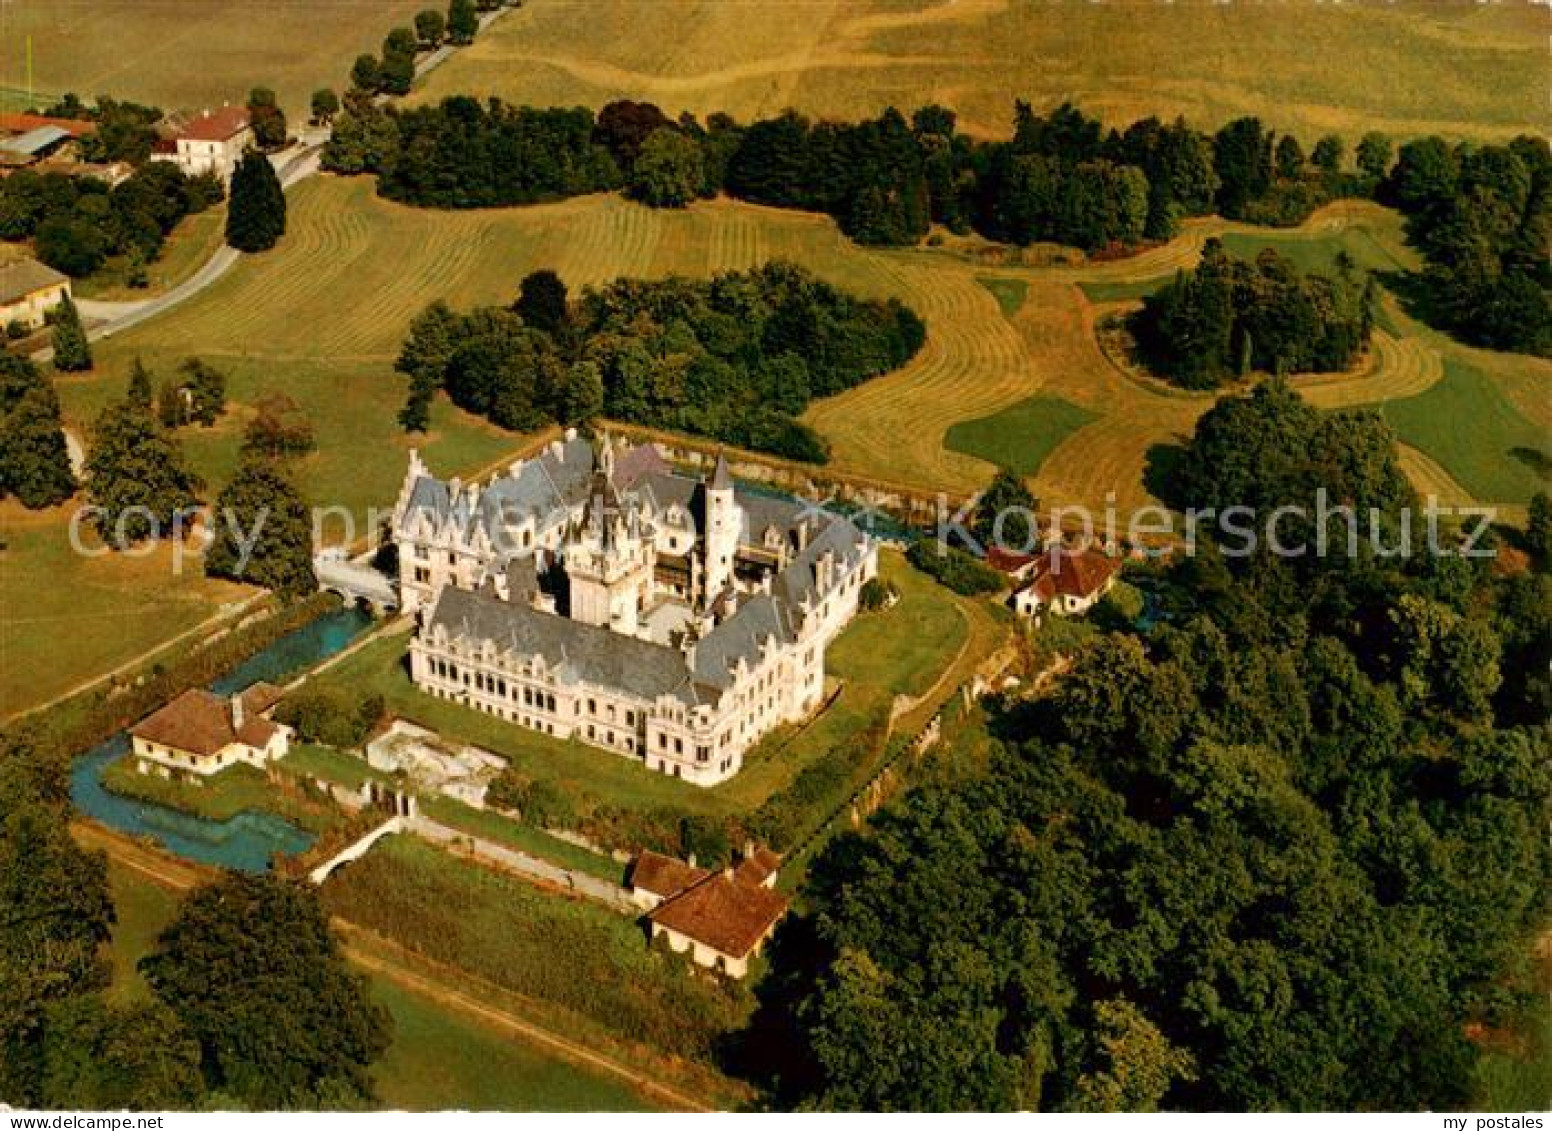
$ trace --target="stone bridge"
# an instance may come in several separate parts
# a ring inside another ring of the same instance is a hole
[[[390,578],[361,559],[351,560],[341,550],[329,549],[315,556],[313,563],[320,591],[335,593],[348,604],[363,601],[375,615],[383,615],[399,607],[399,599],[396,587]]]

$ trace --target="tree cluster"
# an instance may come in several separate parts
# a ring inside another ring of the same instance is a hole
[[[93,105],[87,106],[75,93],[67,93],[57,102],[39,111],[44,116],[94,122],[97,128],[76,143],[84,161],[101,163],[126,162],[139,166],[148,160],[157,139],[155,127],[164,115],[159,108],[99,96]]]
[[[210,175],[188,178],[174,163],[157,161],[144,164],[122,183],[112,187],[97,179],[23,169],[0,181],[0,240],[32,239],[37,259],[77,279],[97,271],[110,256],[127,256],[140,267],[158,259],[167,236],[185,216],[204,210],[223,198],[221,182]]]
[[[1373,320],[1373,281],[1359,274],[1344,254],[1333,275],[1300,272],[1291,261],[1267,247],[1251,262],[1227,255],[1216,237],[1207,241],[1199,264],[1144,300],[1142,309],[1131,319],[1131,328],[1143,357],[1155,372],[1188,389],[1212,389],[1253,372],[1327,372],[1347,369],[1369,345]]]
[[[1261,559],[1231,571],[1210,551],[1161,571],[1173,615],[1153,630],[1107,636],[1081,653],[1047,696],[993,707],[994,748],[985,771],[941,771],[858,834],[840,837],[810,869],[807,912],[779,933],[746,1052],[768,1067],[781,1104],[843,1109],[1248,1110],[1405,1110],[1472,1106],[1478,1048],[1465,1036],[1471,1024],[1512,1024],[1540,995],[1522,969],[1544,915],[1552,858],[1544,833],[1552,739],[1543,714],[1527,726],[1507,712],[1500,696],[1500,617],[1522,613],[1534,574],[1508,580],[1459,557],[1433,563],[1343,558],[1311,592],[1309,567]],[[1315,461],[1285,390],[1241,402],[1239,424],[1256,451],[1241,458],[1240,485],[1186,490],[1191,505],[1297,497],[1314,485],[1363,497],[1385,510],[1395,452],[1374,453],[1367,434],[1344,446],[1336,425]],[[1191,458],[1204,465],[1225,449],[1199,431]]]
[[[1549,240],[1552,236],[1552,152],[1545,138],[1520,137],[1505,145],[1452,144],[1435,136],[1404,144],[1380,194],[1406,214],[1408,234],[1427,260],[1422,282],[1424,314],[1467,342],[1492,348],[1552,356],[1552,261],[1549,257]]]
[[[1233,123],[1215,136],[1150,118],[1117,132],[1066,104],[1043,116],[1019,102],[1012,139],[987,143],[957,132],[955,114],[939,106],[924,107],[907,118],[896,109],[857,123],[815,122],[793,111],[743,127],[725,114],[671,119],[652,103],[619,101],[598,112],[545,110],[454,97],[437,106],[405,111],[357,102],[345,116],[324,160],[336,172],[376,172],[383,196],[431,207],[483,207],[619,188],[653,206],[674,207],[721,192],[766,205],[826,212],[852,237],[867,244],[909,244],[924,236],[933,222],[1017,244],[1052,241],[1100,251],[1168,237],[1181,217],[1214,211],[1281,224],[1298,223],[1316,204],[1359,183],[1342,170],[1343,143],[1330,136],[1315,146],[1319,161],[1307,162],[1296,138],[1274,139],[1255,118]]]
[[[926,333],[919,317],[897,302],[862,301],[823,283],[797,267],[780,263],[706,279],[624,280],[586,291],[573,305],[553,272],[530,276],[514,309],[483,308],[461,315],[436,302],[414,320],[396,367],[411,378],[410,399],[400,420],[410,430],[425,430],[431,399],[439,388],[461,407],[513,430],[529,430],[549,421],[579,422],[602,411],[619,420],[711,436],[736,445],[814,462],[826,458],[822,441],[795,418],[812,399],[834,394],[901,365],[918,351]]]

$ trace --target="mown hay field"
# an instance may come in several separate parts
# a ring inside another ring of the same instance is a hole
[[[654,100],[670,113],[727,111],[744,120],[794,107],[814,115],[848,118],[935,100],[956,110],[967,129],[989,136],[1009,131],[1015,97],[1044,107],[1068,98],[1111,122],[1181,114],[1205,127],[1254,113],[1276,128],[1314,137],[1330,130],[1356,136],[1371,128],[1402,135],[1430,132],[1484,136],[1545,129],[1545,26],[1543,14],[1530,3],[1478,4],[1331,4],[1307,0],[1261,3],[1053,0],[674,0],[530,0],[430,78],[417,97],[430,100],[461,92],[538,104],[598,106],[617,98]]]
[[[88,100],[100,94],[176,109],[192,110],[244,101],[252,86],[272,87],[291,116],[305,116],[312,91],[325,85],[340,90],[348,83],[350,65],[360,52],[377,52],[386,33],[395,25],[407,25],[425,4],[412,0],[270,0],[260,4],[235,0],[10,0],[0,7],[0,109],[26,102],[28,44],[31,40],[33,89],[43,98],[71,91]]]

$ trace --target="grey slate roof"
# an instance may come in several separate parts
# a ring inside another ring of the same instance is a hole
[[[612,687],[649,699],[665,694],[689,693],[690,673],[683,654],[676,649],[616,633],[605,627],[590,625],[478,592],[445,585],[440,591],[427,627],[442,627],[454,638],[489,642],[522,655],[542,655],[547,664],[586,682]]]
[[[540,456],[524,463],[516,476],[506,475],[481,488],[472,510],[470,501],[474,494],[466,489],[453,501],[447,482],[423,475],[414,483],[405,515],[422,510],[430,512],[438,525],[450,521],[469,533],[482,526],[494,541],[507,522],[520,522],[530,515],[542,519],[580,502],[585,496],[595,463],[591,446],[585,439],[564,442],[559,460],[548,449]]]
[[[0,140],[0,148],[10,152],[30,156],[38,155],[50,147],[71,139],[71,135],[68,131],[57,126],[47,125],[34,128],[16,136]]]

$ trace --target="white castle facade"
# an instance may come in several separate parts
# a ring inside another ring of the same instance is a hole
[[[520,462],[483,485],[438,480],[413,452],[393,518],[402,608],[421,619],[409,649],[412,679],[424,690],[561,739],[578,739],[696,784],[714,785],[737,774],[746,752],[772,728],[808,716],[823,699],[826,648],[856,612],[862,586],[878,572],[877,544],[842,516],[739,488],[721,457],[709,481],[673,472],[650,444],[617,452],[607,438],[599,450],[570,432],[534,459]]]

